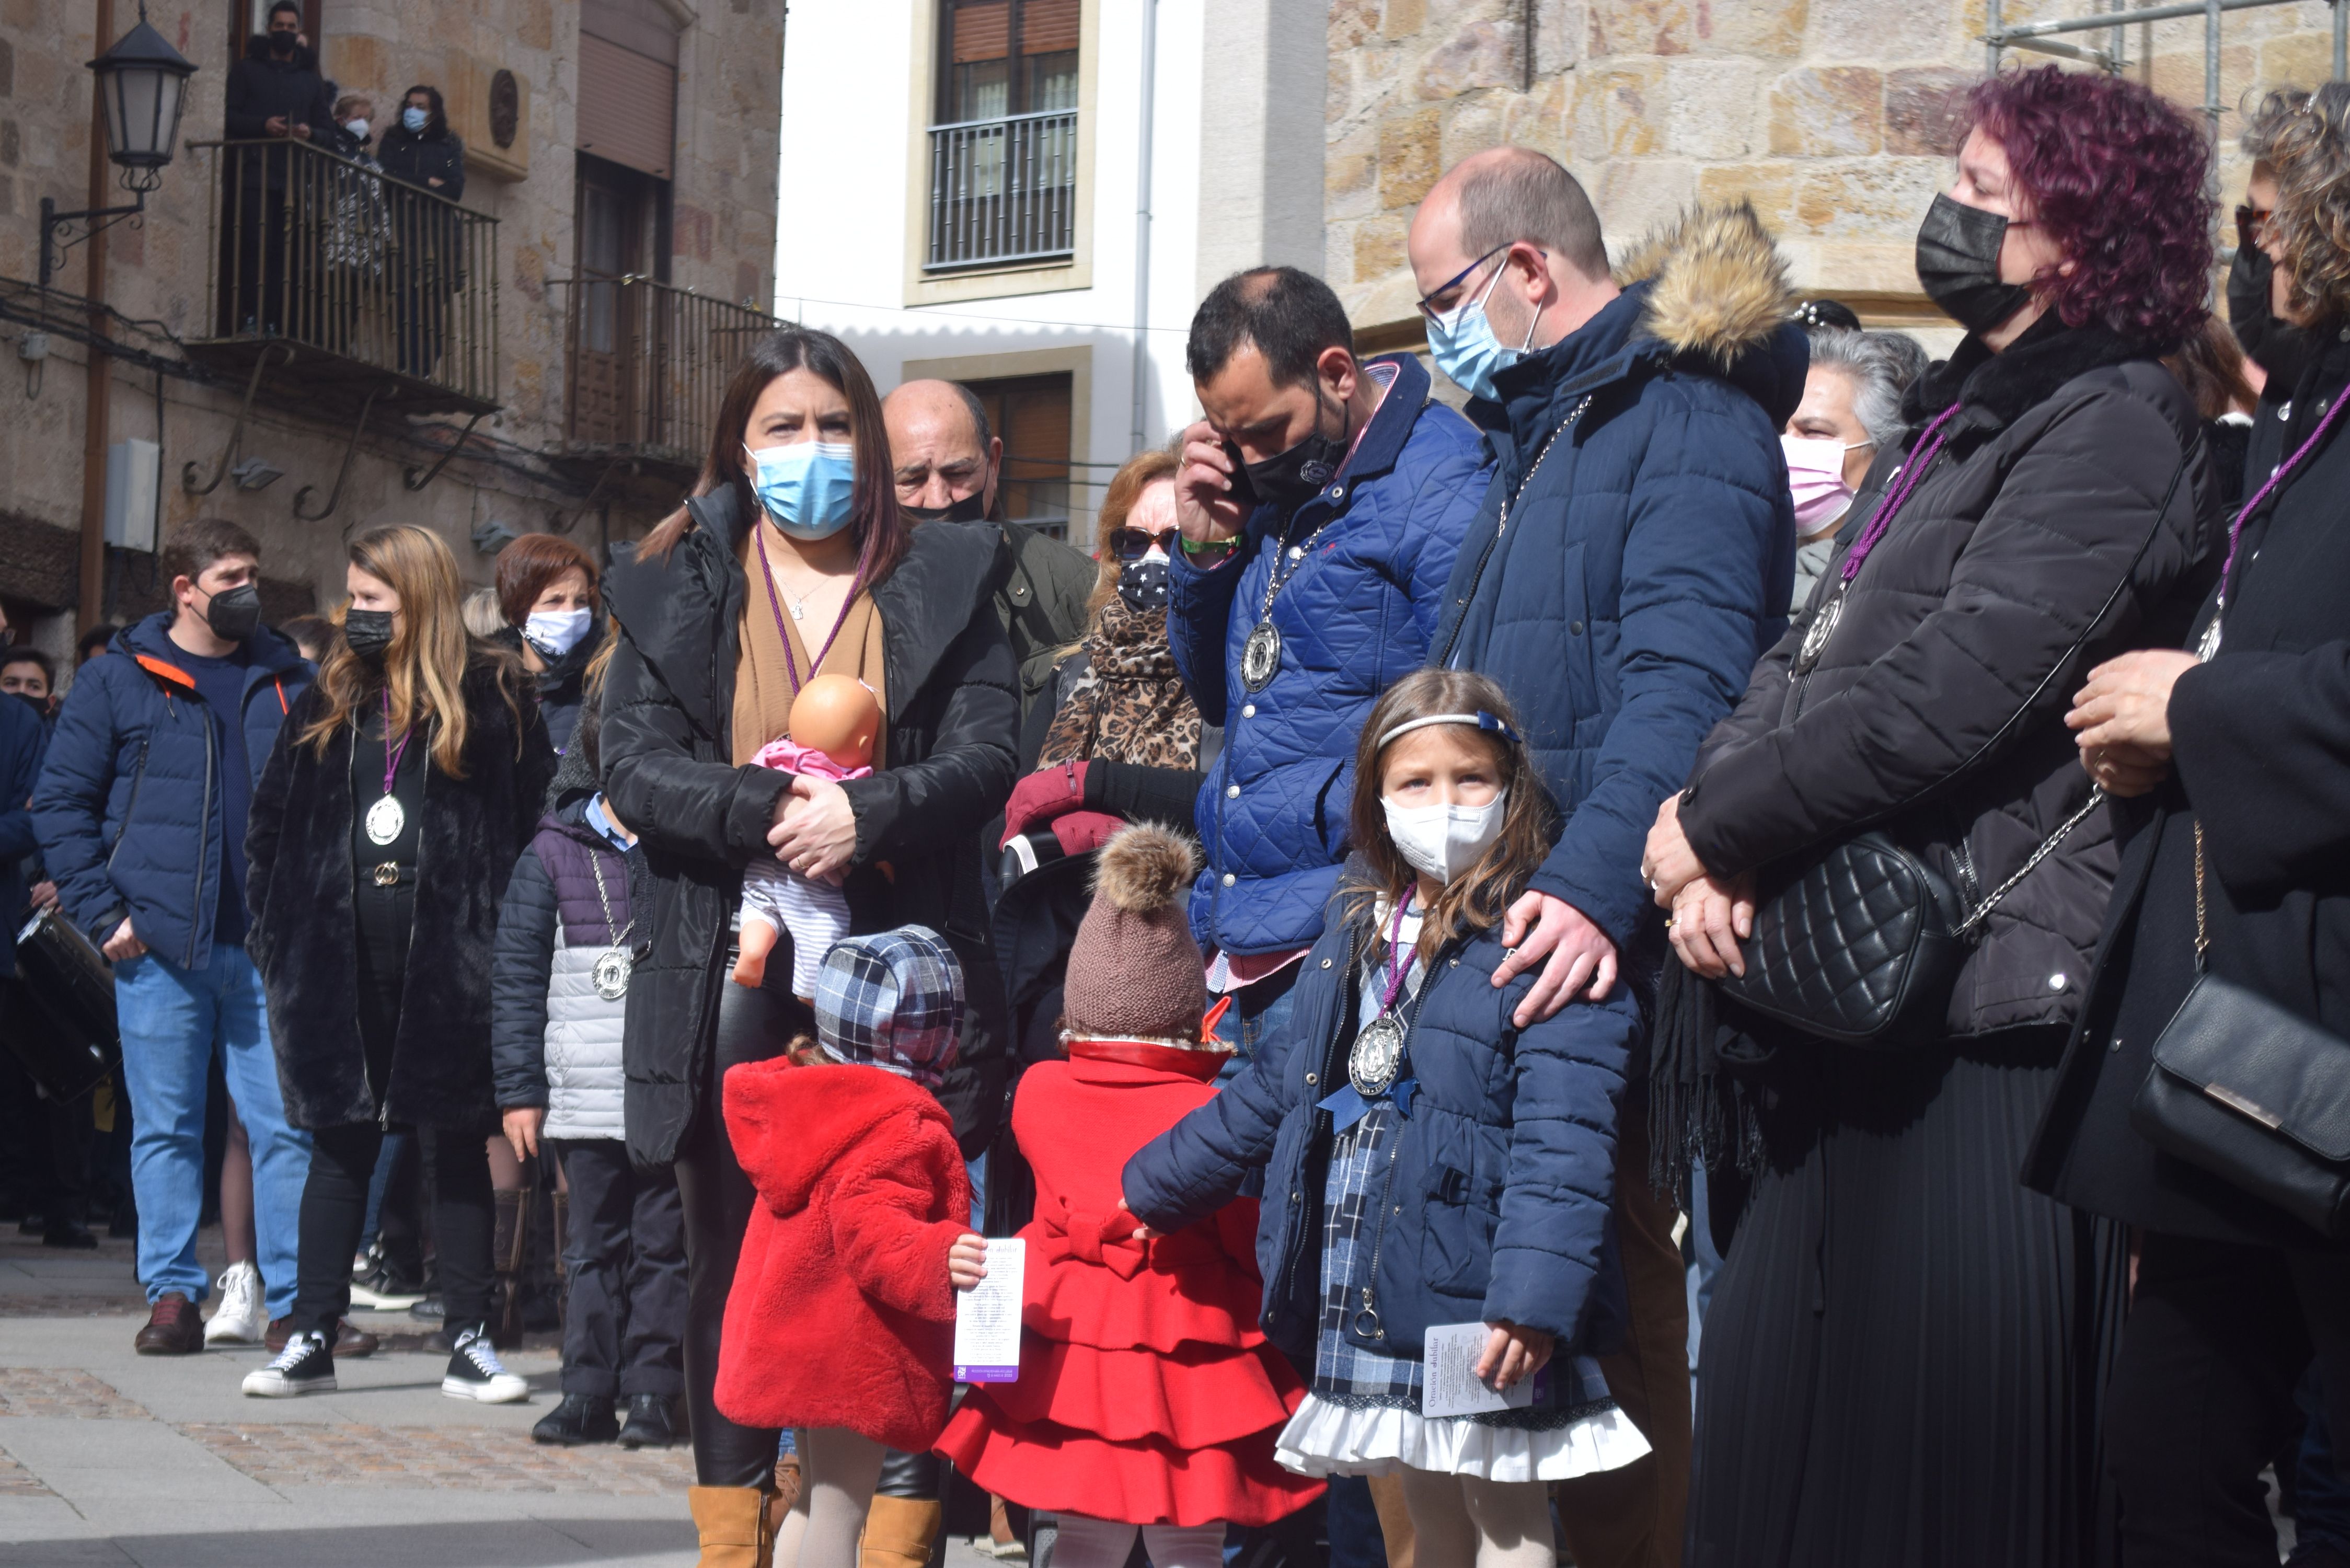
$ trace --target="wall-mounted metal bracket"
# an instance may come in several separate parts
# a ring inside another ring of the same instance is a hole
[[[427,470],[412,466],[407,468],[403,476],[403,484],[409,492],[421,491],[431,483],[449,462],[463,447],[475,428],[487,414],[478,412]]]
[[[336,510],[355,454],[357,443],[369,416],[373,404],[385,388],[380,385],[370,389],[353,425],[331,490],[322,509],[314,513],[307,510],[307,500],[314,494],[314,487],[306,484],[297,491],[293,501],[293,514],[301,521],[323,521]]]
[[[182,477],[182,490],[192,497],[210,494],[222,483],[237,453],[242,435],[272,349],[279,345],[265,345],[256,358],[237,418],[233,425],[222,455],[209,480],[199,483],[200,465],[192,460],[183,464]],[[295,349],[285,345],[282,365],[291,363]]]

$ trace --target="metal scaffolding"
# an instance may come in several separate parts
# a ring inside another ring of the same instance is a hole
[[[1986,71],[1997,71],[2004,50],[2020,49],[2083,61],[2116,75],[2126,67],[2126,26],[2202,16],[2204,23],[2204,114],[2215,139],[2220,114],[2221,18],[2228,12],[2302,3],[2298,0],[2193,0],[2125,10],[2126,0],[2107,0],[2110,9],[2083,16],[2008,26],[2002,23],[2002,0],[1986,0]],[[2330,0],[2333,34],[2333,78],[2350,78],[2350,0]],[[2101,32],[2108,34],[2106,48],[2064,41],[2060,35]]]

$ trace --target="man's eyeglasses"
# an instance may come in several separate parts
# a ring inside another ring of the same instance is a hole
[[[1430,302],[1461,286],[1482,266],[1494,256],[1507,251],[1514,242],[1508,242],[1489,250],[1439,286],[1421,296],[1416,303],[1418,310],[1432,322],[1437,322],[1452,309],[1453,306],[1437,306]]]
[[[2265,224],[2273,215],[2273,209],[2254,207],[2247,202],[2235,207],[2234,216],[2240,245],[2244,248],[2257,248],[2262,243]]]
[[[1110,539],[1111,547],[1121,561],[1139,560],[1155,546],[1165,549],[1170,546],[1176,532],[1172,527],[1156,533],[1135,527],[1124,526],[1114,531]]]

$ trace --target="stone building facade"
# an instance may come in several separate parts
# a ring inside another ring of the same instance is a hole
[[[591,548],[637,536],[678,500],[691,474],[675,430],[655,452],[639,428],[581,429],[573,280],[601,258],[619,314],[602,372],[625,363],[649,314],[632,302],[659,287],[669,312],[708,340],[765,317],[772,299],[784,7],[780,0],[305,0],[322,72],[346,92],[372,94],[378,130],[393,123],[411,83],[439,86],[469,152],[463,206],[484,219],[459,265],[468,308],[479,311],[479,378],[470,402],[451,400],[357,351],[317,350],[294,327],[290,361],[245,375],[258,344],[203,347],[240,329],[216,295],[222,149],[228,67],[267,14],[264,0],[150,0],[151,23],[199,68],[190,81],[180,149],[140,222],[106,233],[102,289],[115,355],[89,347],[88,246],[66,252],[50,295],[37,291],[40,198],[71,210],[91,205],[92,59],[139,19],[135,0],[0,0],[0,359],[11,371],[0,441],[0,598],[52,650],[69,645],[81,590],[79,538],[93,490],[86,460],[115,443],[159,441],[161,528],[200,514],[233,518],[263,542],[267,608],[281,616],[340,599],[348,536],[381,522],[421,522],[444,534],[473,581],[490,580],[490,546],[505,535],[560,529]],[[142,550],[109,550],[100,614],[116,620],[161,602],[152,558]],[[220,473],[249,383],[256,391],[234,450],[284,474],[253,490],[230,478],[201,496],[182,482]],[[598,103],[630,94],[633,118],[597,159]],[[86,379],[93,358],[102,366],[105,438],[91,452]],[[452,459],[421,490],[406,483],[454,445]],[[102,199],[127,201],[107,168]]]
[[[1589,188],[1612,243],[1619,247],[1692,200],[1749,199],[1779,236],[1801,289],[1854,300],[1873,323],[1936,327],[1911,267],[1915,226],[1950,171],[1952,103],[1986,72],[1984,0],[1332,0],[1329,16],[1326,158],[1326,273],[1361,326],[1385,345],[1417,337],[1403,239],[1414,207],[1440,171],[1468,154],[1505,142],[1539,148],[1564,161]],[[2314,85],[2331,74],[2331,8],[2314,2],[2228,13],[2223,22],[2220,88],[2223,202],[2239,201],[2246,173],[2232,151],[2246,94],[2278,84]],[[2200,18],[2125,28],[2125,68],[2198,112],[2205,100]],[[2086,16],[2105,0],[2006,0],[2006,23]],[[2104,48],[2108,31],[2073,36]]]

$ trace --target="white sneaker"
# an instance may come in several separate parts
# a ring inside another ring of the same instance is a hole
[[[457,1337],[442,1386],[444,1396],[486,1403],[508,1403],[526,1400],[530,1390],[525,1379],[506,1370],[499,1360],[486,1329],[478,1326],[467,1329]]]
[[[267,1324],[262,1282],[255,1264],[249,1261],[231,1263],[216,1282],[220,1304],[204,1327],[205,1346],[258,1344],[263,1340]]]
[[[284,1350],[266,1367],[245,1376],[241,1386],[246,1397],[290,1397],[316,1392],[335,1391],[338,1386],[333,1366],[332,1351],[323,1332],[312,1330],[292,1335]]]

